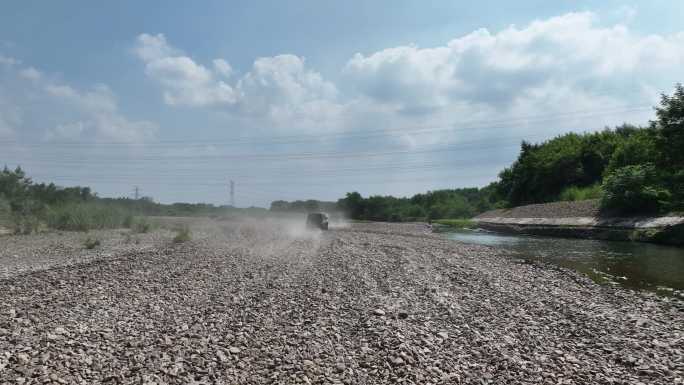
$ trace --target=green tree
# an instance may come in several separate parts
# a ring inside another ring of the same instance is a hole
[[[665,183],[673,193],[672,202],[672,207],[680,210],[684,209],[684,88],[681,84],[677,84],[671,97],[665,94],[661,95],[661,99],[660,106],[656,108],[657,121],[652,122],[652,127],[658,129],[660,133],[657,146],[659,151],[659,158],[657,162],[659,168],[663,173],[665,179]]]
[[[654,213],[662,210],[667,207],[670,199],[670,192],[660,184],[660,180],[654,164],[648,163],[637,165],[631,165],[619,168],[608,174],[604,180],[603,185],[604,194],[602,200],[602,205],[604,209],[614,210],[620,213],[630,214],[639,213]]]

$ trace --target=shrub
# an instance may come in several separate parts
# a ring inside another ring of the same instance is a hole
[[[19,234],[26,235],[31,234],[37,232],[40,228],[40,223],[39,219],[35,216],[30,215],[22,216],[16,216],[16,215],[12,217],[12,229],[15,234]]]
[[[137,233],[148,233],[152,228],[152,224],[144,218],[138,218],[134,223],[132,227],[132,230]]]
[[[658,183],[658,177],[655,166],[651,163],[641,165],[635,165],[619,168],[608,174],[604,179],[603,186],[604,194],[602,198],[601,205],[603,208],[616,210],[623,213],[652,213],[660,211],[666,208],[671,195],[668,190]]]
[[[173,240],[174,243],[183,243],[191,240],[191,233],[189,227],[185,226],[182,227],[176,230],[176,235]]]
[[[595,184],[595,185],[584,187],[571,186],[563,190],[559,197],[559,201],[577,201],[593,199],[601,199],[603,191],[600,184]]]
[[[38,231],[41,223],[40,219],[46,211],[46,207],[43,203],[33,199],[16,199],[9,202],[11,222],[15,234],[30,234]]]
[[[89,237],[84,240],[83,244],[86,249],[93,249],[101,245],[100,239],[94,238]]]
[[[124,219],[122,226],[129,229],[132,228],[135,222],[135,217],[132,215],[127,215]]]

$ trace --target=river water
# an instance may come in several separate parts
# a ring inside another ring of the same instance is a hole
[[[587,275],[598,283],[623,286],[635,289],[645,289],[659,292],[659,294],[684,296],[684,248],[672,247],[646,243],[605,241],[584,239],[572,239],[516,235],[508,235],[477,230],[461,230],[446,233],[449,238],[466,243],[486,245],[505,249],[515,253],[511,254],[517,258],[547,262],[574,269]]]

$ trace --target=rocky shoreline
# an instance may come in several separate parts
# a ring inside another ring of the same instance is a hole
[[[460,244],[429,233],[424,225],[356,224],[322,233],[304,231],[300,223],[241,221],[193,226],[194,241],[182,245],[160,242],[146,250],[122,250],[109,257],[45,265],[12,269],[0,282],[0,384],[60,383],[189,384],[377,384],[384,383],[447,384],[684,384],[684,312],[680,301],[636,292],[600,286],[571,271],[519,261],[492,248]],[[12,252],[6,238],[0,238],[6,254]]]
[[[633,217],[612,216],[607,213],[600,212],[598,202],[594,200],[572,202],[556,202],[544,204],[538,204],[488,211],[472,219],[480,228],[497,232],[563,237],[648,242],[684,246],[684,216],[671,214],[663,216],[651,217],[647,216]]]

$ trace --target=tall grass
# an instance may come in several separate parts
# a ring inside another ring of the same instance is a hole
[[[567,188],[563,190],[559,196],[559,201],[577,201],[593,199],[599,199],[603,196],[603,191],[600,184],[596,184],[591,186],[585,187],[580,187],[572,186]]]
[[[114,206],[95,203],[73,203],[60,206],[50,207],[47,211],[45,221],[48,227],[61,230],[82,231],[87,231],[93,229],[123,228],[125,223],[131,215],[128,211]]]
[[[6,225],[5,226],[12,224],[11,223],[11,211],[10,206],[8,201],[1,196],[0,197],[0,226]]]

